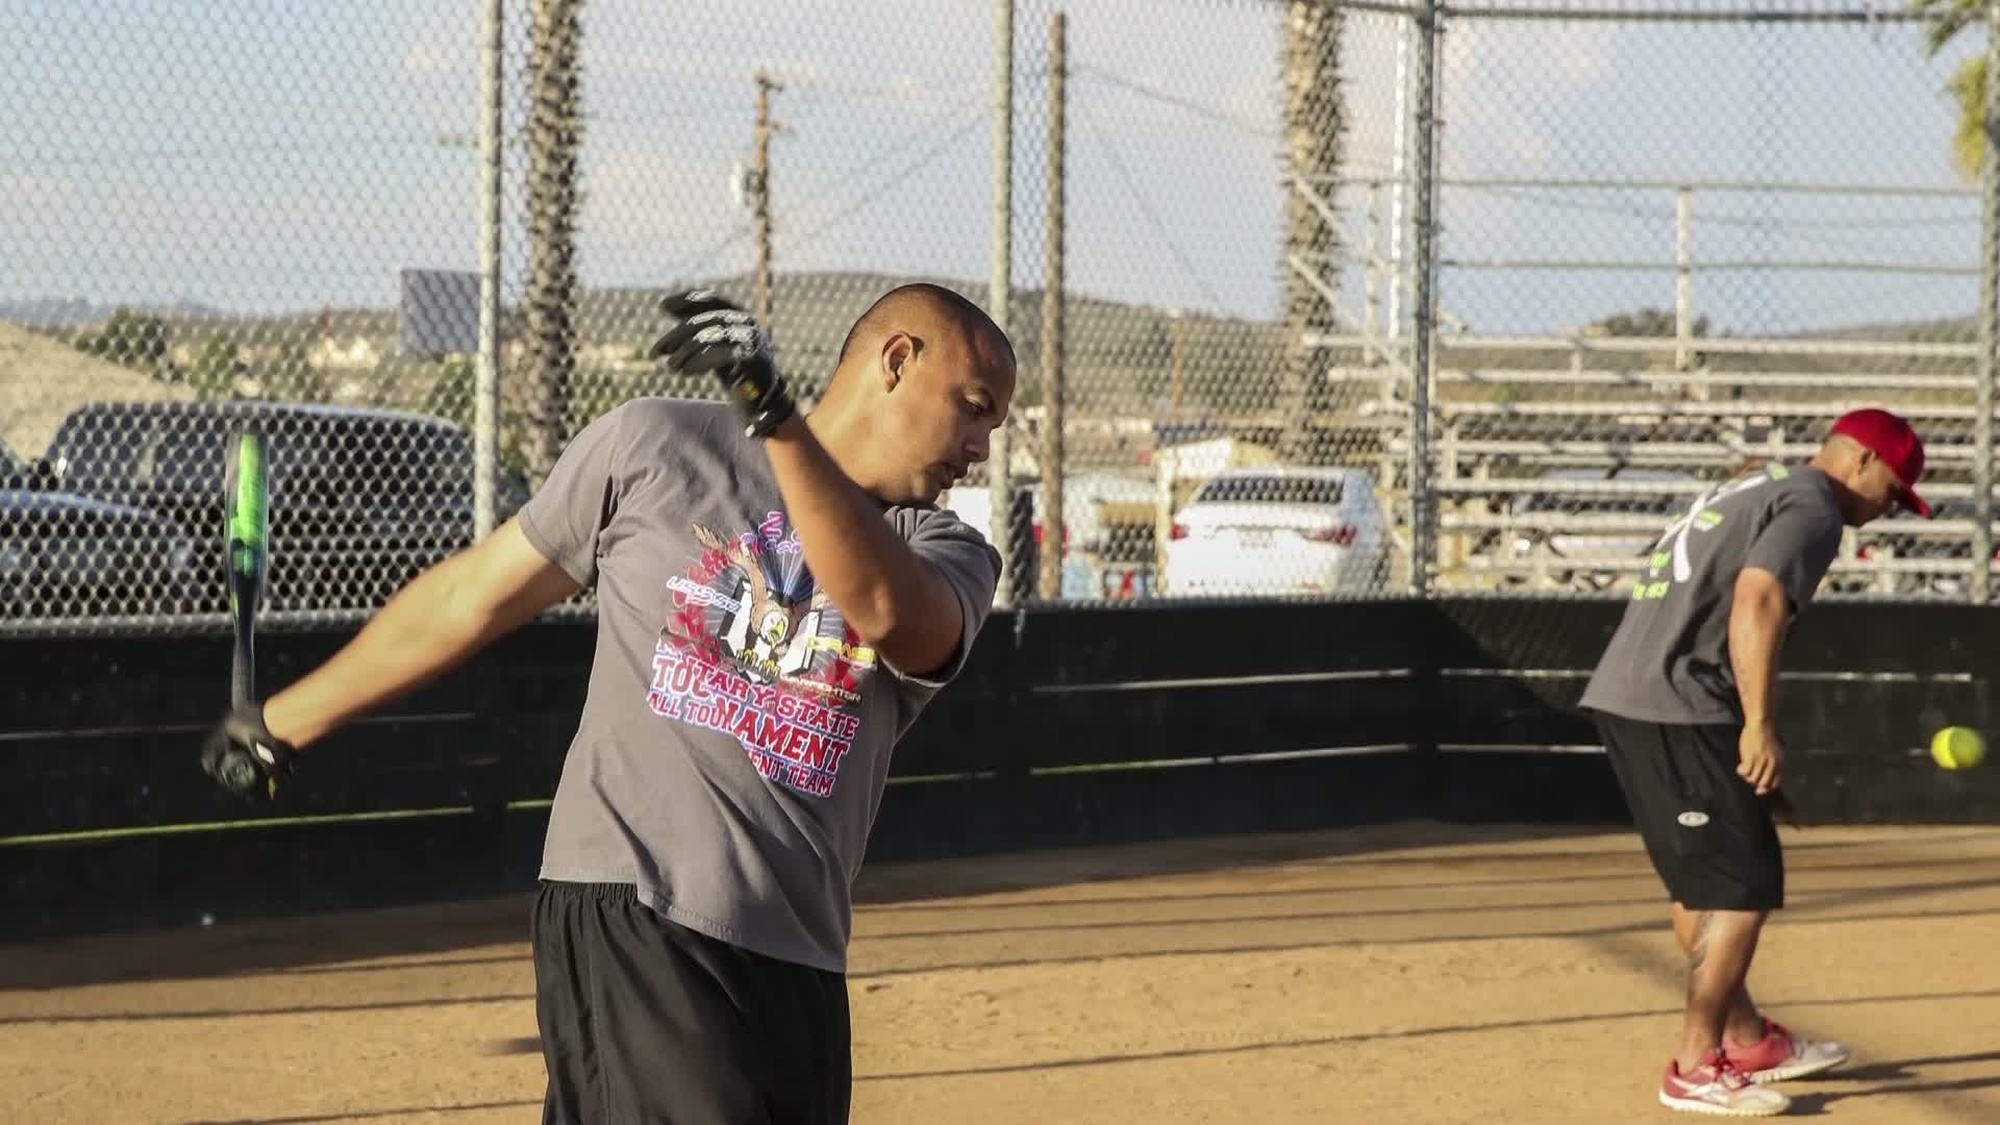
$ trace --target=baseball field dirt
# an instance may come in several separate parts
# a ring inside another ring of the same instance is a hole
[[[1652,1102],[1659,1069],[1676,1041],[1684,982],[1657,887],[1632,834],[1418,823],[1318,833],[1203,840],[875,867],[865,874],[852,956],[857,1122],[1165,1123],[1186,1122],[1608,1123],[1675,1119]],[[536,1122],[543,1074],[535,1042],[525,896],[496,900],[0,947],[0,1119],[49,1123]],[[1768,931],[1750,985],[1767,1011],[1810,1035],[1843,1039],[1856,1058],[1831,1078],[1786,1084],[1798,1114],[1847,1123],[2000,1122],[2000,827],[1785,829],[1791,902]]]

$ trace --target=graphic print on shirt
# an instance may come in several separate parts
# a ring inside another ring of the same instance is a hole
[[[1646,571],[1634,588],[1633,600],[1651,600],[1665,597],[1675,583],[1687,581],[1694,573],[1691,551],[1699,536],[1721,526],[1726,514],[1716,506],[1722,501],[1787,476],[1782,466],[1768,466],[1763,470],[1740,477],[1699,495],[1683,515],[1668,526],[1650,554]]]
[[[668,616],[657,640],[647,704],[656,715],[735,737],[761,777],[802,795],[824,798],[832,795],[841,764],[859,732],[860,687],[876,666],[876,657],[816,587],[795,534],[781,512],[773,511],[754,529],[729,538],[699,524],[692,530],[703,551],[685,572],[668,580]]]

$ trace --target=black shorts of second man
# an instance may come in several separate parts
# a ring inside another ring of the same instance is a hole
[[[1647,852],[1672,901],[1689,910],[1772,911],[1784,906],[1784,864],[1771,808],[1738,773],[1740,728],[1734,725],[1680,725],[1645,722],[1595,712],[1596,725]]]

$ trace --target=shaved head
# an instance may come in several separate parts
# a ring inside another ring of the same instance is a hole
[[[930,502],[987,456],[991,432],[1004,422],[1015,388],[1017,359],[1007,335],[979,306],[958,293],[933,283],[914,283],[897,287],[876,300],[851,326],[819,407],[817,433],[848,450],[843,467],[870,491],[893,502]]]
[[[983,337],[1003,351],[1009,366],[1016,364],[1015,352],[1005,334],[978,305],[955,291],[930,283],[913,283],[900,286],[878,298],[853,324],[843,342],[837,363],[844,366],[857,353],[879,345],[884,338],[898,331],[911,332],[917,327],[949,327],[969,337]]]

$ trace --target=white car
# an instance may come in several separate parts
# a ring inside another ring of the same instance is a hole
[[[1086,471],[1067,473],[1064,479],[1065,548],[1062,565],[1061,598],[1069,600],[1093,600],[1111,596],[1106,585],[1120,575],[1108,575],[1100,560],[1115,529],[1105,527],[1100,517],[1102,504],[1151,504],[1153,497],[1153,482],[1124,474]],[[991,542],[995,542],[992,515],[992,493],[989,485],[962,485],[947,492],[939,502]],[[1044,544],[1044,497],[1037,482],[1024,483],[1031,497],[1033,514],[1032,533],[1037,544]]]
[[[1208,479],[1174,517],[1165,550],[1163,588],[1168,596],[1189,597],[1360,594],[1379,592],[1386,582],[1390,533],[1371,473],[1353,468],[1233,468]]]

